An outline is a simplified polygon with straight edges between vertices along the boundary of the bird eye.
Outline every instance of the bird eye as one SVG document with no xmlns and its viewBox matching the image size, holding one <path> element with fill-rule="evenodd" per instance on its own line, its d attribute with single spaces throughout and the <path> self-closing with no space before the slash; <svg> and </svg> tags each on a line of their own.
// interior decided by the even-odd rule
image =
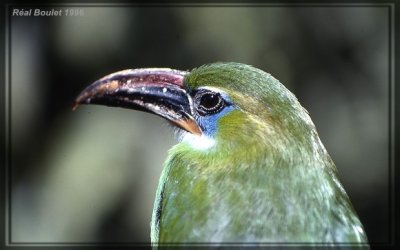
<svg viewBox="0 0 400 250">
<path fill-rule="evenodd" d="M 195 101 L 198 113 L 203 116 L 217 113 L 222 110 L 225 106 L 225 102 L 224 100 L 219 93 L 214 92 L 210 91 L 202 91 L 197 93 L 195 97 Z"/>
</svg>

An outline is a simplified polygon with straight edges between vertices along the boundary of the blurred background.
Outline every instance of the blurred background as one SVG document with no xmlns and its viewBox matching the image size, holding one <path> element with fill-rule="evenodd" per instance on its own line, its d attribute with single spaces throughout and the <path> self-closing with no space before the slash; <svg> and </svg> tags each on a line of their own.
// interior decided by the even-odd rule
<svg viewBox="0 0 400 250">
<path fill-rule="evenodd" d="M 250 64 L 270 73 L 294 92 L 315 123 L 321 139 L 337 166 L 340 178 L 347 191 L 372 243 L 382 243 L 390 240 L 389 179 L 389 11 L 389 7 L 334 7 L 227 7 L 125 7 L 121 6 L 91 7 L 57 7 L 53 9 L 72 10 L 75 16 L 49 17 L 10 17 L 11 86 L 11 212 L 11 238 L 14 243 L 27 243 L 150 242 L 150 219 L 158 181 L 168 149 L 177 142 L 165 121 L 150 114 L 128 110 L 98 106 L 80 106 L 76 112 L 71 111 L 73 100 L 83 88 L 103 76 L 118 70 L 143 67 L 167 67 L 186 70 L 216 61 L 232 61 Z"/>
</svg>

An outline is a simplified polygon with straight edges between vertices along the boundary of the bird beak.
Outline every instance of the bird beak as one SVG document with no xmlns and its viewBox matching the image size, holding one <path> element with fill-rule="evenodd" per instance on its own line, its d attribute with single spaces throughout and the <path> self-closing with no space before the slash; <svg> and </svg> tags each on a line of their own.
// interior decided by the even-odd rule
<svg viewBox="0 0 400 250">
<path fill-rule="evenodd" d="M 120 71 L 106 76 L 93 83 L 82 91 L 74 102 L 73 111 L 81 104 L 96 104 L 117 107 L 127 108 L 152 113 L 161 116 L 179 127 L 193 134 L 201 135 L 201 130 L 193 117 L 192 99 L 183 87 L 184 77 L 189 72 L 163 68 L 151 68 L 147 69 L 137 69 Z"/>
</svg>

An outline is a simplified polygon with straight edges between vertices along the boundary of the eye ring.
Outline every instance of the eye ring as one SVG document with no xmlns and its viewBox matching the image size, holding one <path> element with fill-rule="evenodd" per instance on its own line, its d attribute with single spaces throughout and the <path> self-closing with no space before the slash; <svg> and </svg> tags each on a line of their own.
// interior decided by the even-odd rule
<svg viewBox="0 0 400 250">
<path fill-rule="evenodd" d="M 194 101 L 195 99 L 196 109 L 198 113 L 198 114 L 202 116 L 209 115 L 217 113 L 223 109 L 226 105 L 225 100 L 221 97 L 220 93 L 215 92 L 207 90 L 203 90 L 205 91 L 199 91 L 195 96 Z"/>
</svg>

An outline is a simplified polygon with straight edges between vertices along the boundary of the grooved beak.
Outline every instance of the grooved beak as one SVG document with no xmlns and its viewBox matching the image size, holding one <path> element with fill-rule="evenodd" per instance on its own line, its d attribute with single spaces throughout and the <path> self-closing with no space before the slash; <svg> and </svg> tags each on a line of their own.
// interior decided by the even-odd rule
<svg viewBox="0 0 400 250">
<path fill-rule="evenodd" d="M 179 127 L 191 133 L 201 135 L 201 130 L 193 117 L 192 99 L 183 87 L 184 76 L 189 72 L 163 68 L 150 68 L 146 69 L 133 69 L 121 71 L 105 76 L 87 87 L 79 94 L 74 103 L 73 112 L 81 104 L 96 104 L 115 107 L 122 107 L 152 113 L 161 116 Z"/>
</svg>

